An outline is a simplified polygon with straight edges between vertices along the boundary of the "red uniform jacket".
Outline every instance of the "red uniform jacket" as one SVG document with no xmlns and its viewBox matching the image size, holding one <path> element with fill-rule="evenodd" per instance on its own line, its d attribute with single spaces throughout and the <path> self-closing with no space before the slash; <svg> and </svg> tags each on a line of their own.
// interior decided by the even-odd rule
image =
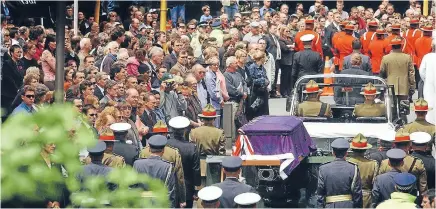
<svg viewBox="0 0 436 209">
<path fill-rule="evenodd" d="M 315 36 L 313 40 L 312 41 L 312 50 L 317 52 L 320 53 L 322 58 L 323 58 L 322 42 L 321 38 L 319 34 L 311 30 L 305 30 L 301 32 L 297 32 L 296 36 L 295 37 L 295 51 L 299 51 L 304 50 L 304 46 L 302 41 L 300 39 L 303 35 L 312 34 Z"/>
<path fill-rule="evenodd" d="M 355 39 L 356 38 L 351 35 L 346 34 L 335 41 L 335 47 L 337 51 L 339 54 L 339 69 L 342 70 L 343 62 L 344 58 L 349 55 L 353 52 L 352 45 L 352 43 Z"/>
<path fill-rule="evenodd" d="M 404 53 L 410 54 L 412 58 L 414 64 L 416 64 L 416 63 L 415 44 L 416 40 L 421 37 L 422 37 L 422 31 L 418 29 L 409 29 L 403 34 L 403 38 L 405 38 L 407 42 L 405 51 L 407 51 Z"/>
<path fill-rule="evenodd" d="M 370 44 L 368 50 L 369 48 L 369 53 L 368 53 L 371 61 L 372 69 L 373 74 L 379 74 L 380 72 L 380 68 L 382 59 L 384 55 L 389 54 L 385 50 L 387 46 L 390 42 L 387 42 L 386 39 L 379 39 L 375 38 Z"/>
<path fill-rule="evenodd" d="M 345 31 L 342 31 L 335 33 L 332 38 L 332 45 L 333 49 L 332 50 L 334 58 L 334 65 L 338 66 L 340 64 L 339 61 L 339 55 L 337 51 L 336 50 L 336 41 L 347 33 L 343 32 Z"/>
<path fill-rule="evenodd" d="M 416 62 L 417 68 L 419 69 L 421 63 L 424 56 L 425 55 L 431 52 L 431 47 L 432 37 L 430 36 L 424 36 L 419 38 L 418 38 L 415 43 Z"/>
<path fill-rule="evenodd" d="M 362 45 L 362 49 L 361 52 L 366 55 L 368 55 L 368 49 L 371 42 L 372 41 L 375 39 L 376 35 L 377 34 L 373 31 L 367 31 L 369 32 L 365 32 L 360 38 L 360 41 Z"/>
</svg>

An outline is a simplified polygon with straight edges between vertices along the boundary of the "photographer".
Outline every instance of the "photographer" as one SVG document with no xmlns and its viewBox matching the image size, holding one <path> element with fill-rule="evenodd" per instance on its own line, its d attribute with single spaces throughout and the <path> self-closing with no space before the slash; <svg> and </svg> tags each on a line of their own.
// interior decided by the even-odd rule
<svg viewBox="0 0 436 209">
<path fill-rule="evenodd" d="M 175 83 L 172 75 L 168 73 L 166 73 L 162 76 L 161 80 L 162 82 L 160 88 L 160 106 L 164 111 L 166 113 L 165 118 L 166 116 L 166 121 L 174 117 L 181 116 L 183 111 L 186 111 L 187 107 L 187 103 L 184 97 L 181 93 L 182 92 L 176 92 L 177 88 L 177 84 Z"/>
</svg>

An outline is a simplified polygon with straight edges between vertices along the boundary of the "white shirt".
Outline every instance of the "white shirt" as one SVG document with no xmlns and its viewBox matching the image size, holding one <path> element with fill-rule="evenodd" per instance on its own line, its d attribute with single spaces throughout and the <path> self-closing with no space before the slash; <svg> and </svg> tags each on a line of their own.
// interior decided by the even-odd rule
<svg viewBox="0 0 436 209">
<path fill-rule="evenodd" d="M 433 108 L 433 110 L 428 111 L 426 118 L 426 119 L 429 123 L 436 124 L 436 110 L 435 112 L 436 104 L 436 53 L 432 52 L 433 53 L 429 53 L 424 56 L 420 66 L 419 73 L 421 77 L 424 82 L 424 86 L 423 91 L 424 98 L 428 103 L 429 107 Z"/>
</svg>

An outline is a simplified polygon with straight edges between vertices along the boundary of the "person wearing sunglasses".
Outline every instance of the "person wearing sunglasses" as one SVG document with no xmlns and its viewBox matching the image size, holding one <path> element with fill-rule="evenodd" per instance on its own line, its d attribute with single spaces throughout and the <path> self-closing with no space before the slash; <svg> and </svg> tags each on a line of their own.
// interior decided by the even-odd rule
<svg viewBox="0 0 436 209">
<path fill-rule="evenodd" d="M 26 85 L 21 95 L 22 101 L 23 101 L 19 106 L 15 108 L 11 114 L 11 115 L 15 115 L 19 113 L 34 113 L 35 111 L 34 105 L 35 95 L 35 89 L 33 86 L 27 85 Z"/>
</svg>

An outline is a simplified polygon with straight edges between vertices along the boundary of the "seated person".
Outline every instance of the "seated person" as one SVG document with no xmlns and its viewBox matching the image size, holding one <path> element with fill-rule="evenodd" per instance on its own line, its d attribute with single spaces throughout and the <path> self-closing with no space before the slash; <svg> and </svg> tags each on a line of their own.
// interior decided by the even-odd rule
<svg viewBox="0 0 436 209">
<path fill-rule="evenodd" d="M 334 99 L 336 104 L 353 106 L 360 103 L 364 103 L 364 99 L 360 95 L 361 87 L 357 88 L 355 87 L 347 87 L 347 83 L 349 86 L 359 84 L 362 86 L 368 83 L 369 81 L 368 79 L 350 78 L 343 78 L 337 77 L 339 78 L 335 78 L 335 84 L 346 84 L 334 87 Z M 361 70 L 362 60 L 361 55 L 357 53 L 351 54 L 351 67 L 343 70 L 339 73 L 341 74 L 364 75 L 370 75 L 368 72 Z M 347 91 L 348 93 L 348 105 L 347 102 Z"/>
<path fill-rule="evenodd" d="M 310 80 L 306 85 L 306 89 L 302 92 L 307 94 L 307 101 L 302 102 L 298 106 L 298 116 L 305 117 L 331 117 L 332 115 L 332 111 L 329 104 L 321 102 L 320 103 L 319 97 L 322 91 L 314 80 Z"/>
<path fill-rule="evenodd" d="M 357 117 L 381 117 L 386 115 L 386 109 L 385 104 L 381 103 L 375 103 L 375 101 L 376 95 L 380 94 L 372 83 L 370 82 L 364 87 L 363 92 L 360 93 L 363 94 L 365 99 L 364 103 L 355 105 L 354 113 L 353 114 Z"/>
</svg>

